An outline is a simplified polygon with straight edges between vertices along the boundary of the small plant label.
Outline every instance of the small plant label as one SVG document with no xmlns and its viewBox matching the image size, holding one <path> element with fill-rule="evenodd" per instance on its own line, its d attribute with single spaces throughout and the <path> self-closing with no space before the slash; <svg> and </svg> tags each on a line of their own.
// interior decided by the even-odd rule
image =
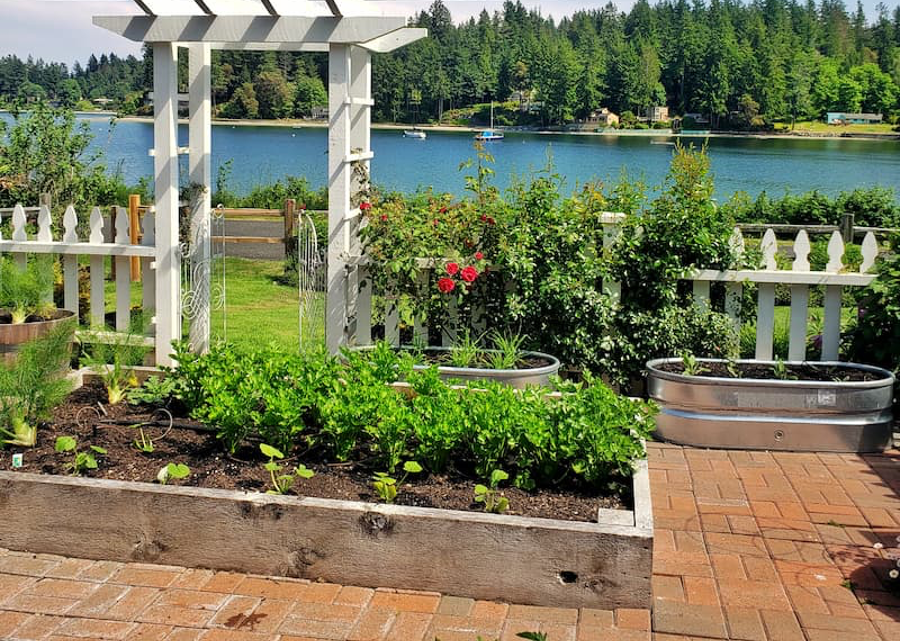
<svg viewBox="0 0 900 642">
<path fill-rule="evenodd" d="M 12 468 L 21 468 L 24 463 L 24 455 L 21 453 L 14 453 L 12 456 Z"/>
</svg>

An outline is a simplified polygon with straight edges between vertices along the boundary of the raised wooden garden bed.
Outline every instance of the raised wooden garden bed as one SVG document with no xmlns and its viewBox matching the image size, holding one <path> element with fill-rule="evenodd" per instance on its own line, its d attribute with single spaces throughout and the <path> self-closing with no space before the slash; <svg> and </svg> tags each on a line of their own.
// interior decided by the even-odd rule
<svg viewBox="0 0 900 642">
<path fill-rule="evenodd" d="M 437 591 L 467 597 L 550 606 L 606 608 L 649 608 L 653 534 L 647 461 L 641 461 L 633 478 L 633 510 L 599 508 L 596 521 L 575 521 L 309 497 L 268 495 L 264 493 L 10 471 L 0 471 L 0 545 L 17 550 L 121 561 L 138 561 L 319 579 L 338 583 Z"/>
</svg>

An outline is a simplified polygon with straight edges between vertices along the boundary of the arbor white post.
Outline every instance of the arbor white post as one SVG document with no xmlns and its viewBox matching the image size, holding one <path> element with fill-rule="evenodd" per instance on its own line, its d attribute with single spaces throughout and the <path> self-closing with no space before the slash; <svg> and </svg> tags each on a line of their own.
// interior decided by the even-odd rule
<svg viewBox="0 0 900 642">
<path fill-rule="evenodd" d="M 210 222 L 211 198 L 211 49 L 208 43 L 189 45 L 189 181 L 195 189 L 191 210 L 190 232 L 192 307 L 189 313 L 189 338 L 193 351 L 204 354 L 209 349 L 211 304 L 210 299 L 211 226 Z"/>
<path fill-rule="evenodd" d="M 342 344 L 347 343 L 348 330 L 347 307 L 348 278 L 346 271 L 346 259 L 349 249 L 349 227 L 351 176 L 350 131 L 351 127 L 350 106 L 351 46 L 343 44 L 331 44 L 329 50 L 329 116 L 328 161 L 329 210 L 328 219 L 327 292 L 325 327 L 326 345 L 329 352 L 337 352 Z"/>
<path fill-rule="evenodd" d="M 180 293 L 180 250 L 179 245 L 177 117 L 177 48 L 173 42 L 153 43 L 154 77 L 154 154 L 156 238 L 156 360 L 158 365 L 171 365 L 171 343 L 181 337 Z"/>
<path fill-rule="evenodd" d="M 359 150 L 359 164 L 363 169 L 362 176 L 351 172 L 351 194 L 364 193 L 368 195 L 371 152 L 371 110 L 374 103 L 371 97 L 371 53 L 362 47 L 352 46 L 351 50 L 350 85 L 350 151 Z M 347 339 L 352 343 L 371 343 L 371 279 L 366 270 L 354 264 L 348 275 L 347 315 L 348 325 Z M 348 245 L 350 255 L 356 257 L 361 255 L 359 232 L 365 220 L 359 206 L 359 199 L 351 199 L 352 217 L 348 225 L 349 240 Z"/>
</svg>

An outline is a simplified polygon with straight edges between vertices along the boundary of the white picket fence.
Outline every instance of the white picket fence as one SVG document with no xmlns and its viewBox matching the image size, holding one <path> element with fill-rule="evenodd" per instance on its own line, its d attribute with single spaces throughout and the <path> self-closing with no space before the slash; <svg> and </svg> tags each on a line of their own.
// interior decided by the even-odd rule
<svg viewBox="0 0 900 642">
<path fill-rule="evenodd" d="M 755 283 L 758 287 L 756 319 L 756 336 L 755 359 L 772 360 L 775 323 L 775 289 L 778 284 L 789 285 L 790 291 L 789 360 L 803 360 L 807 358 L 807 339 L 809 324 L 809 291 L 812 286 L 824 286 L 824 311 L 821 360 L 837 360 L 840 343 L 842 293 L 843 287 L 865 287 L 874 280 L 875 275 L 868 273 L 873 266 L 879 251 L 875 235 L 871 232 L 866 233 L 861 247 L 862 261 L 857 272 L 844 272 L 843 258 L 846 246 L 839 232 L 832 232 L 828 245 L 828 261 L 824 271 L 812 271 L 808 258 L 811 250 L 809 236 L 805 230 L 799 231 L 793 244 L 794 259 L 790 270 L 778 269 L 776 258 L 778 247 L 775 232 L 770 227 L 761 239 L 762 268 L 753 270 L 696 270 L 684 277 L 693 282 L 693 298 L 695 305 L 705 309 L 709 307 L 710 282 L 724 282 L 726 286 L 725 310 L 734 321 L 737 328 L 741 327 L 740 304 L 744 283 Z M 735 229 L 731 244 L 738 254 L 744 253 L 744 239 L 739 229 Z"/>
<path fill-rule="evenodd" d="M 131 331 L 131 257 L 139 257 L 142 280 L 142 306 L 145 317 L 149 322 L 145 343 L 153 346 L 156 281 L 154 260 L 156 255 L 153 213 L 147 211 L 142 220 L 142 236 L 140 244 L 132 244 L 128 213 L 125 207 L 115 207 L 113 216 L 105 219 L 99 207 L 93 207 L 88 216 L 88 239 L 79 239 L 79 215 L 71 204 L 64 212 L 58 241 L 53 238 L 53 225 L 50 209 L 44 205 L 37 208 L 26 208 L 17 204 L 11 212 L 0 210 L 0 223 L 10 215 L 11 238 L 7 239 L 0 234 L 0 254 L 11 254 L 19 265 L 24 268 L 30 255 L 48 254 L 62 256 L 64 301 L 63 308 L 79 315 L 79 257 L 89 256 L 89 317 L 92 330 L 104 330 L 106 309 L 105 284 L 105 257 L 111 257 L 115 264 L 115 331 L 120 332 Z M 37 231 L 33 235 L 28 232 L 27 211 L 37 212 Z"/>
</svg>

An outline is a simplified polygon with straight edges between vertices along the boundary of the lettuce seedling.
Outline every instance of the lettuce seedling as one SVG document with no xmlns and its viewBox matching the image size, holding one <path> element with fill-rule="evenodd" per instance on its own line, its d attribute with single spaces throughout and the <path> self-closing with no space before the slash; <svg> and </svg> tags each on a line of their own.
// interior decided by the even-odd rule
<svg viewBox="0 0 900 642">
<path fill-rule="evenodd" d="M 500 495 L 498 488 L 499 483 L 508 479 L 509 475 L 502 470 L 497 469 L 493 471 L 490 478 L 490 487 L 480 484 L 476 485 L 474 490 L 475 496 L 475 502 L 483 504 L 484 510 L 488 512 L 500 514 L 506 512 L 509 506 L 508 499 Z"/>
</svg>

